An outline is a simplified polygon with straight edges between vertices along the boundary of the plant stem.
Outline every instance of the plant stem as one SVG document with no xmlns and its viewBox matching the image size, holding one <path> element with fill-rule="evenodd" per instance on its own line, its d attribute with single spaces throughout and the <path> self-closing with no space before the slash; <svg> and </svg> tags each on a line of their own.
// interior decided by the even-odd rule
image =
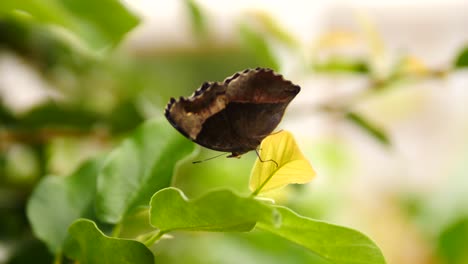
<svg viewBox="0 0 468 264">
<path fill-rule="evenodd" d="M 114 227 L 112 231 L 112 237 L 116 237 L 117 238 L 120 234 L 122 227 L 121 223 L 119 223 L 121 222 L 117 223 Z"/>
<path fill-rule="evenodd" d="M 156 233 L 150 237 L 150 238 L 143 242 L 147 247 L 150 247 L 152 245 L 158 240 L 166 233 L 162 231 L 160 231 Z"/>
<path fill-rule="evenodd" d="M 258 195 L 259 193 L 263 188 L 269 181 L 273 176 L 275 173 L 279 168 L 276 170 L 270 175 L 269 176 L 251 195 L 251 197 L 254 197 Z"/>
<path fill-rule="evenodd" d="M 53 264 L 61 264 L 62 262 L 62 254 L 61 252 L 57 252 L 59 253 L 55 254 L 55 256 Z"/>
</svg>

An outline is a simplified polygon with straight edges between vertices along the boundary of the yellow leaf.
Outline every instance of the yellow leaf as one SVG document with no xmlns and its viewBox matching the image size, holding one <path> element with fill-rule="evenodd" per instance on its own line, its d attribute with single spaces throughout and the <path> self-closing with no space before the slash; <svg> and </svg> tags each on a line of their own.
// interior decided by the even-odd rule
<svg viewBox="0 0 468 264">
<path fill-rule="evenodd" d="M 301 184 L 306 183 L 312 180 L 316 174 L 309 162 L 304 156 L 297 145 L 291 133 L 287 131 L 281 131 L 281 132 L 271 135 L 264 139 L 261 144 L 259 153 L 263 162 L 257 158 L 251 173 L 250 184 L 250 188 L 253 192 L 253 196 L 261 192 L 265 192 L 274 189 L 279 188 L 291 183 L 297 183 Z"/>
</svg>

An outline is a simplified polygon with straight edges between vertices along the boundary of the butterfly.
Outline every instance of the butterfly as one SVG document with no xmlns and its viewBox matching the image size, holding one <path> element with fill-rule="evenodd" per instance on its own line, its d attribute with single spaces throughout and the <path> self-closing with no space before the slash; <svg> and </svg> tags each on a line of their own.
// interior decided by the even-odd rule
<svg viewBox="0 0 468 264">
<path fill-rule="evenodd" d="M 271 134 L 281 120 L 288 105 L 300 91 L 300 87 L 285 79 L 279 74 L 270 69 L 264 68 L 255 68 L 236 73 L 222 82 L 206 82 L 188 98 L 182 97 L 178 99 L 171 98 L 165 109 L 165 116 L 172 126 L 189 139 L 202 146 L 213 150 L 232 153 L 227 157 L 239 157 L 243 154 L 252 150 L 256 150 L 264 138 Z"/>
</svg>

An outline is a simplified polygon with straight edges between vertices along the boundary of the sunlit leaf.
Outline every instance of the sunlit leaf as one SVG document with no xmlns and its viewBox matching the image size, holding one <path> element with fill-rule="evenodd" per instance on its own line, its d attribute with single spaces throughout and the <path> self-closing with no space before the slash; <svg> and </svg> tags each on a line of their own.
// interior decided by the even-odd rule
<svg viewBox="0 0 468 264">
<path fill-rule="evenodd" d="M 274 209 L 258 201 L 251 197 L 241 197 L 227 190 L 212 191 L 197 199 L 189 200 L 179 189 L 173 188 L 167 188 L 156 193 L 151 200 L 150 219 L 152 225 L 164 232 L 175 230 L 210 231 L 237 231 L 241 232 L 250 231 L 260 219 L 273 225 L 277 224 L 279 220 Z"/>
<path fill-rule="evenodd" d="M 96 189 L 96 179 L 100 166 L 101 162 L 91 160 L 82 165 L 78 170 L 68 177 L 48 176 L 43 179 L 35 189 L 27 205 L 27 214 L 33 230 L 36 236 L 46 243 L 50 251 L 56 253 L 62 250 L 63 244 L 67 237 L 67 230 L 70 224 L 79 217 L 89 217 L 93 212 L 93 205 Z"/>
<path fill-rule="evenodd" d="M 117 223 L 128 213 L 140 206 L 148 206 L 151 196 L 160 189 L 170 186 L 176 164 L 194 150 L 194 144 L 183 137 L 165 120 L 153 120 L 145 123 L 141 126 L 127 139 L 109 155 L 98 177 L 97 215 L 102 221 L 110 223 Z"/>
<path fill-rule="evenodd" d="M 256 194 L 285 186 L 292 183 L 306 183 L 312 180 L 316 174 L 309 162 L 304 156 L 297 145 L 291 133 L 286 131 L 282 131 L 265 138 L 261 144 L 259 153 L 262 161 L 258 157 L 251 172 L 250 185 L 250 189 Z"/>
<path fill-rule="evenodd" d="M 257 223 L 258 228 L 272 233 L 289 240 L 308 249 L 333 264 L 382 264 L 386 263 L 381 251 L 373 241 L 361 233 L 352 229 L 323 222 L 300 216 L 287 208 L 278 206 L 273 206 L 280 212 L 282 219 L 280 227 L 261 222 Z"/>
<path fill-rule="evenodd" d="M 148 248 L 138 241 L 108 237 L 100 231 L 94 222 L 86 219 L 79 219 L 72 224 L 69 229 L 69 233 L 77 243 L 77 247 L 72 257 L 80 262 L 84 264 L 89 263 L 135 263 L 142 264 L 146 263 L 150 264 L 154 264 L 154 257 L 152 253 Z"/>
</svg>

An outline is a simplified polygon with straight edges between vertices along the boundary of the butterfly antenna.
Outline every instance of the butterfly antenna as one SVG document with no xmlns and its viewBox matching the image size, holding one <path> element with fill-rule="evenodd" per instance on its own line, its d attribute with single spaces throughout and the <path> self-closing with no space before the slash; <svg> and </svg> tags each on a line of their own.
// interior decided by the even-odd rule
<svg viewBox="0 0 468 264">
<path fill-rule="evenodd" d="M 257 155 L 257 156 L 262 163 L 265 162 L 271 162 L 275 163 L 276 167 L 279 167 L 278 163 L 272 159 L 266 160 L 262 160 L 262 159 L 257 149 L 255 149 L 255 151 Z"/>
<path fill-rule="evenodd" d="M 192 164 L 196 164 L 204 162 L 210 160 L 217 158 L 221 156 L 226 155 L 226 153 L 224 153 L 217 155 L 203 160 L 193 161 Z"/>
</svg>

